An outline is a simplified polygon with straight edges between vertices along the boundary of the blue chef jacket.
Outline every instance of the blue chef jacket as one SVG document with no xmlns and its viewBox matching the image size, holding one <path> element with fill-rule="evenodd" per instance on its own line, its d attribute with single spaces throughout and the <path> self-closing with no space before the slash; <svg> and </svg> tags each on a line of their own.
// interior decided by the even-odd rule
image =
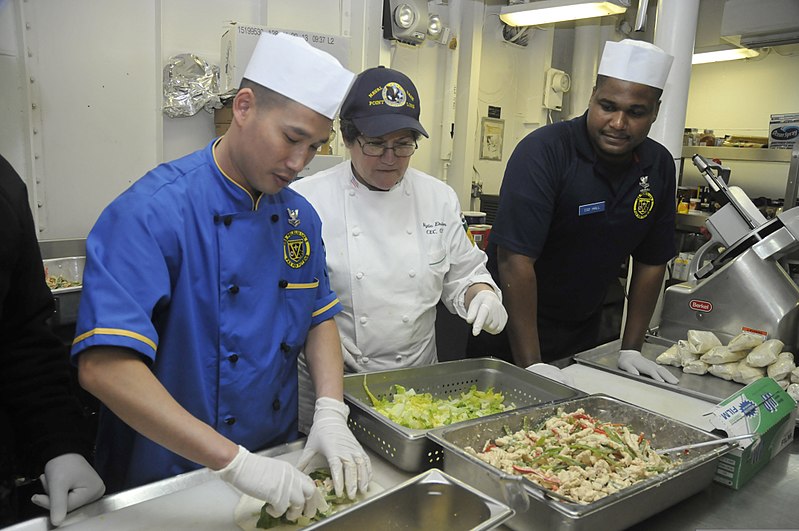
<svg viewBox="0 0 799 531">
<path fill-rule="evenodd" d="M 171 395 L 189 412 L 235 442 L 255 451 L 295 438 L 297 417 L 297 357 L 310 327 L 333 317 L 342 307 L 329 286 L 319 217 L 307 201 L 291 189 L 256 199 L 223 174 L 214 160 L 212 142 L 206 148 L 150 171 L 106 208 L 88 237 L 84 284 L 72 354 L 73 360 L 85 349 L 95 346 L 125 347 L 139 353 Z M 171 476 L 199 467 L 133 431 L 105 407 L 99 418 L 96 466 L 111 492 Z"/>
</svg>

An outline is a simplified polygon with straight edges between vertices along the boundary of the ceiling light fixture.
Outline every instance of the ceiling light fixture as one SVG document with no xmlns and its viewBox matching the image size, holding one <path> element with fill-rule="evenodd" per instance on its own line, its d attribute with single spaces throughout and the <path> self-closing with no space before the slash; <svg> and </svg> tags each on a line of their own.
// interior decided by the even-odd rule
<svg viewBox="0 0 799 531">
<path fill-rule="evenodd" d="M 692 57 L 692 65 L 734 60 L 757 57 L 759 53 L 758 51 L 746 48 L 731 48 L 727 49 L 723 49 L 698 53 L 694 53 Z"/>
<path fill-rule="evenodd" d="M 511 26 L 528 26 L 548 24 L 564 21 L 599 17 L 624 13 L 630 1 L 621 0 L 609 1 L 575 0 L 539 0 L 525 3 L 506 6 L 501 8 L 499 17 L 502 21 Z"/>
</svg>

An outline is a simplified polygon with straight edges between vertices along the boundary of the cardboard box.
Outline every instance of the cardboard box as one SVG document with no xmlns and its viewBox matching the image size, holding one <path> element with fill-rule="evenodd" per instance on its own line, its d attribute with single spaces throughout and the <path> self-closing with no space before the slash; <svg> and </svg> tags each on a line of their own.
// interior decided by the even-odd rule
<svg viewBox="0 0 799 531">
<path fill-rule="evenodd" d="M 228 100 L 221 109 L 214 109 L 214 114 L 215 136 L 220 136 L 224 135 L 229 127 L 232 120 L 232 100 Z"/>
<path fill-rule="evenodd" d="M 759 471 L 778 453 L 793 441 L 796 418 L 796 403 L 773 378 L 764 377 L 748 385 L 723 401 L 707 414 L 713 426 L 732 436 L 757 433 L 760 437 L 753 441 L 742 440 L 738 447 L 720 458 L 714 481 L 738 490 Z"/>
<path fill-rule="evenodd" d="M 799 113 L 789 113 L 785 114 L 771 114 L 768 141 L 768 148 L 775 149 L 792 149 L 799 144 Z"/>
<path fill-rule="evenodd" d="M 339 61 L 344 67 L 348 68 L 350 63 L 350 37 L 276 28 L 268 28 L 263 26 L 239 24 L 234 22 L 224 26 L 221 41 L 220 79 L 220 91 L 225 92 L 237 89 L 259 37 L 264 30 L 273 33 L 282 32 L 301 37 L 314 46 L 329 53 Z"/>
</svg>

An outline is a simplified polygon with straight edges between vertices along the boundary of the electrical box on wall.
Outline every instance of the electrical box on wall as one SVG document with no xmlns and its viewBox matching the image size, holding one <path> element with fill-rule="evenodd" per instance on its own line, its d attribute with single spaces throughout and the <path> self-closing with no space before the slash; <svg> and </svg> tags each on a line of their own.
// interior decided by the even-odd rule
<svg viewBox="0 0 799 531">
<path fill-rule="evenodd" d="M 545 78 L 544 97 L 543 104 L 545 108 L 558 111 L 562 110 L 562 106 L 563 94 L 569 91 L 570 87 L 570 76 L 565 72 L 561 70 L 551 68 L 547 70 Z"/>
</svg>

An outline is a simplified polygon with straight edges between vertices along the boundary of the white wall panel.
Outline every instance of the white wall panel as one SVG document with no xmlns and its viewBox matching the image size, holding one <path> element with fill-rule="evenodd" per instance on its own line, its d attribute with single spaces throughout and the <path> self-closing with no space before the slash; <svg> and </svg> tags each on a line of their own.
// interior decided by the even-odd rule
<svg viewBox="0 0 799 531">
<path fill-rule="evenodd" d="M 35 82 L 30 84 L 31 98 L 34 105 L 34 151 L 41 155 L 33 171 L 38 182 L 38 200 L 44 204 L 39 211 L 40 236 L 43 240 L 84 237 L 104 206 L 156 162 L 155 130 L 158 111 L 153 77 L 156 39 L 153 3 L 136 0 L 116 0 L 112 2 L 93 0 L 36 0 L 21 3 L 29 51 L 28 70 Z"/>
<path fill-rule="evenodd" d="M 20 50 L 21 35 L 17 30 L 18 14 L 14 0 L 0 0 L 0 121 L 3 125 L 0 129 L 0 152 L 25 180 L 30 192 L 31 205 L 35 210 L 35 190 L 30 170 L 30 146 L 28 121 L 27 85 L 24 74 L 24 64 Z"/>
<path fill-rule="evenodd" d="M 170 58 L 180 53 L 193 53 L 213 65 L 220 65 L 221 39 L 224 25 L 234 21 L 243 24 L 261 25 L 261 2 L 257 0 L 227 0 L 223 2 L 216 0 L 160 0 L 160 20 L 158 24 L 160 35 L 160 63 L 154 75 L 160 92 L 162 70 Z M 160 114 L 158 119 L 163 122 L 162 151 L 159 156 L 159 161 L 170 161 L 204 147 L 215 136 L 213 114 L 202 110 L 193 116 L 187 117 L 171 118 Z"/>
</svg>

